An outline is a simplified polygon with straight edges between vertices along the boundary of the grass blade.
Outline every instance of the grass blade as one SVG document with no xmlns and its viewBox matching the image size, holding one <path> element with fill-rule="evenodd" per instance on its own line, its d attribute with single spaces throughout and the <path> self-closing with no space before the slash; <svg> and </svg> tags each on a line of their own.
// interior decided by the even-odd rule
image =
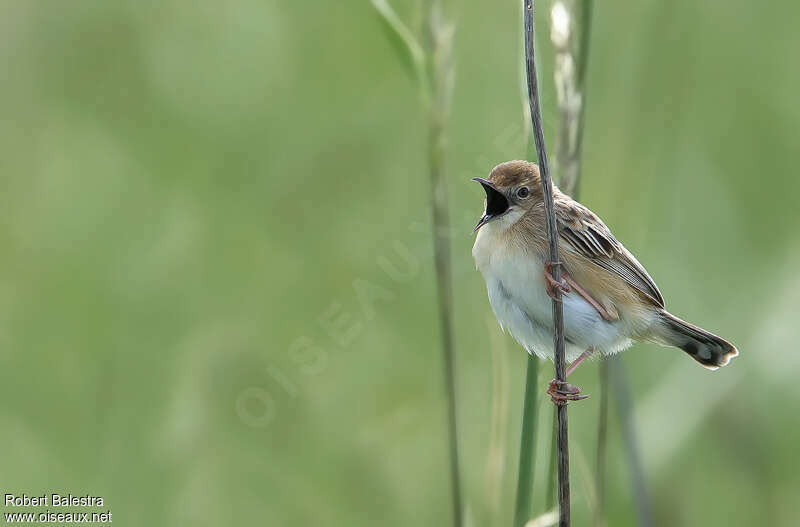
<svg viewBox="0 0 800 527">
<path fill-rule="evenodd" d="M 513 527 L 524 527 L 527 523 L 532 514 L 533 482 L 533 477 L 535 466 L 536 435 L 536 428 L 538 404 L 538 371 L 539 359 L 534 355 L 528 353 L 527 362 L 525 392 L 524 396 L 522 429 L 521 433 L 518 478 Z"/>
</svg>

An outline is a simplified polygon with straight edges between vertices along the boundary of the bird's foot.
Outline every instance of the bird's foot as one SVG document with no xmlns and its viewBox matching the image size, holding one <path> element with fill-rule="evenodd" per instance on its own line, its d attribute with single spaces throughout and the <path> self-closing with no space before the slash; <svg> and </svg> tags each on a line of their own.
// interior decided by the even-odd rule
<svg viewBox="0 0 800 527">
<path fill-rule="evenodd" d="M 559 289 L 562 294 L 571 292 L 571 288 L 566 279 L 566 273 L 562 269 L 562 274 L 560 282 L 556 281 L 551 274 L 551 269 L 554 264 L 553 262 L 547 261 L 544 265 L 545 269 L 544 274 L 547 284 L 546 288 L 548 296 L 555 299 L 555 289 Z"/>
<path fill-rule="evenodd" d="M 588 398 L 588 395 L 582 395 L 580 388 L 565 381 L 560 381 L 554 378 L 549 384 L 548 389 L 546 393 L 550 396 L 553 403 L 559 406 L 563 406 L 567 405 L 569 401 L 576 401 Z"/>
</svg>

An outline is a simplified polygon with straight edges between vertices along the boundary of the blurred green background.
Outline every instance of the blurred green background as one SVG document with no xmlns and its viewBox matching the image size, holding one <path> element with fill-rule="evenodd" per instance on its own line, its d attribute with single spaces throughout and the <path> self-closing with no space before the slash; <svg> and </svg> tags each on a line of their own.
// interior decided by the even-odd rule
<svg viewBox="0 0 800 527">
<path fill-rule="evenodd" d="M 450 517 L 442 371 L 435 301 L 426 156 L 426 123 L 416 84 L 370 2 L 186 1 L 0 2 L 0 244 L 0 451 L 5 453 L 0 474 L 2 492 L 103 495 L 117 525 L 447 526 Z M 595 210 L 650 270 L 674 313 L 732 340 L 742 353 L 728 368 L 710 374 L 679 351 L 639 344 L 623 356 L 633 387 L 637 431 L 656 525 L 794 526 L 798 523 L 800 412 L 798 317 L 800 246 L 797 212 L 799 98 L 800 4 L 790 2 L 648 0 L 637 2 L 597 2 L 589 68 L 583 202 Z M 520 17 L 517 2 L 452 2 L 446 12 L 455 23 L 457 76 L 449 136 L 447 177 L 451 204 L 460 436 L 465 498 L 472 525 L 509 525 L 512 512 L 525 358 L 521 349 L 498 329 L 470 254 L 472 227 L 482 210 L 482 191 L 469 178 L 484 175 L 498 162 L 525 156 L 519 67 Z M 598 398 L 570 406 L 574 525 L 587 525 L 591 516 Z M 635 525 L 633 493 L 616 417 L 612 412 L 609 460 L 609 526 Z M 556 123 L 547 1 L 540 1 L 537 18 L 545 121 L 551 148 Z M 419 24 L 418 2 L 395 0 L 392 5 L 413 28 Z M 597 363 L 579 369 L 576 380 L 589 394 L 597 390 Z M 541 513 L 546 431 L 541 432 L 535 508 Z M 550 421 L 550 403 L 541 407 L 542 428 Z M 550 377 L 550 363 L 542 368 L 541 389 Z"/>
</svg>

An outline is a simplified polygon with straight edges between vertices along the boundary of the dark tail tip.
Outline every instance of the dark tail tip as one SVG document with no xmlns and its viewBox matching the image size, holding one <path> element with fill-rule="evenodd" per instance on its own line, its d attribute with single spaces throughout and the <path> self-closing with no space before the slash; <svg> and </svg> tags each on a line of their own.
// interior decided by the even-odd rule
<svg viewBox="0 0 800 527">
<path fill-rule="evenodd" d="M 695 360 L 708 369 L 715 370 L 728 364 L 730 360 L 738 355 L 737 348 L 725 340 L 700 328 L 675 317 L 667 312 L 662 312 L 661 341 L 666 344 L 680 348 Z"/>
</svg>

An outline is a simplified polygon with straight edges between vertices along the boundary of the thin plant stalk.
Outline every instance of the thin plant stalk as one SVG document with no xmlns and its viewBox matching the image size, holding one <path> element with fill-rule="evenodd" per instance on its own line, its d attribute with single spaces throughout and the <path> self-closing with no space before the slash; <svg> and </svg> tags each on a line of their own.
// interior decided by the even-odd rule
<svg viewBox="0 0 800 527">
<path fill-rule="evenodd" d="M 556 164 L 561 189 L 575 199 L 579 199 L 580 184 L 582 172 L 582 145 L 585 117 L 586 92 L 585 88 L 592 17 L 593 0 L 557 0 L 552 9 L 551 37 L 556 49 L 555 79 L 558 104 L 561 116 Z M 595 484 L 597 499 L 593 521 L 595 527 L 603 526 L 606 506 L 605 480 L 607 456 L 608 387 L 608 364 L 603 360 L 599 367 L 599 377 L 600 405 L 598 419 Z M 580 14 L 576 5 L 580 2 Z"/>
<path fill-rule="evenodd" d="M 549 243 L 549 256 L 551 264 L 551 273 L 556 282 L 560 281 L 561 275 L 556 219 L 554 211 L 553 189 L 543 130 L 536 69 L 534 43 L 534 0 L 523 0 L 524 12 L 525 55 L 529 101 L 534 141 L 537 149 L 540 175 L 543 193 Z M 557 407 L 558 422 L 557 433 L 557 459 L 559 479 L 559 526 L 564 527 L 570 526 L 570 497 L 567 406 L 563 404 Z M 555 288 L 553 298 L 554 358 L 556 379 L 561 382 L 565 382 L 566 374 L 564 339 L 563 308 L 560 289 Z M 530 478 L 531 474 L 526 474 L 520 470 L 518 478 Z M 523 414 L 523 429 L 525 426 L 524 421 L 531 418 L 531 414 Z"/>
<path fill-rule="evenodd" d="M 552 415 L 552 420 L 549 449 L 548 466 L 545 480 L 547 485 L 545 501 L 545 511 L 553 510 L 555 506 L 555 491 L 557 487 L 556 464 L 557 434 L 557 412 L 554 407 Z"/>
<path fill-rule="evenodd" d="M 584 129 L 586 97 L 586 77 L 594 0 L 558 0 L 553 6 L 552 39 L 556 49 L 556 90 L 561 119 L 557 160 L 557 170 L 560 175 L 560 187 L 568 194 L 578 199 L 581 170 L 581 153 Z M 632 421 L 632 402 L 625 370 L 620 358 L 608 363 L 602 362 L 599 369 L 600 406 L 598 420 L 597 451 L 595 483 L 597 494 L 597 504 L 594 522 L 596 526 L 603 525 L 606 508 L 606 487 L 605 482 L 607 461 L 608 407 L 609 390 L 614 386 L 615 401 L 621 420 L 623 440 L 634 487 L 640 526 L 652 524 L 649 505 Z"/>
<path fill-rule="evenodd" d="M 622 427 L 623 445 L 630 474 L 637 514 L 637 526 L 642 527 L 652 527 L 653 523 L 651 508 L 634 426 L 629 382 L 624 364 L 618 356 L 609 360 L 609 385 L 614 387 L 614 391 L 620 422 Z"/>
<path fill-rule="evenodd" d="M 622 357 L 617 356 L 602 361 L 600 369 L 600 406 L 598 422 L 597 451 L 597 467 L 596 482 L 598 497 L 597 515 L 595 519 L 595 526 L 605 525 L 604 520 L 607 496 L 605 480 L 607 463 L 608 436 L 609 394 L 613 388 L 615 405 L 619 418 L 622 441 L 632 485 L 637 514 L 637 526 L 648 527 L 653 525 L 651 508 L 635 430 L 633 414 L 633 401 L 631 396 L 628 376 Z"/>
<path fill-rule="evenodd" d="M 606 504 L 606 486 L 605 482 L 606 476 L 607 449 L 608 391 L 608 387 L 609 365 L 608 361 L 602 360 L 599 365 L 600 395 L 598 426 L 595 484 L 597 496 L 597 505 L 594 520 L 595 527 L 601 527 L 604 523 Z"/>
<path fill-rule="evenodd" d="M 454 353 L 453 312 L 452 303 L 453 293 L 449 235 L 450 229 L 445 174 L 446 148 L 446 128 L 451 104 L 454 79 L 454 66 L 452 58 L 452 46 L 454 26 L 443 21 L 441 0 L 431 0 L 425 3 L 423 16 L 426 32 L 424 44 L 420 44 L 414 33 L 404 23 L 386 0 L 371 0 L 373 5 L 389 29 L 404 45 L 419 85 L 421 97 L 427 113 L 428 123 L 428 156 L 432 203 L 433 241 L 438 301 L 438 315 L 441 332 L 445 394 L 447 406 L 447 420 L 450 482 L 451 486 L 453 526 L 460 527 L 463 523 L 457 427 L 457 412 Z"/>
<path fill-rule="evenodd" d="M 505 459 L 507 439 L 508 405 L 508 375 L 507 353 L 502 334 L 496 330 L 497 326 L 494 317 L 489 317 L 486 322 L 491 338 L 490 346 L 492 370 L 492 387 L 490 440 L 487 458 L 486 475 L 486 491 L 488 507 L 486 525 L 499 525 L 500 519 L 500 507 L 502 492 L 502 484 L 505 467 Z"/>
<path fill-rule="evenodd" d="M 593 0 L 557 0 L 552 7 L 551 39 L 556 50 L 554 71 L 557 100 L 561 118 L 558 136 L 558 144 L 556 160 L 556 172 L 559 176 L 559 188 L 577 200 L 581 173 L 582 144 L 585 118 L 586 88 L 586 78 L 593 6 Z"/>
<path fill-rule="evenodd" d="M 557 102 L 560 115 L 556 161 L 556 172 L 559 176 L 560 189 L 577 200 L 579 195 L 582 167 L 582 145 L 585 117 L 586 89 L 586 75 L 591 31 L 593 0 L 557 0 L 551 8 L 551 37 L 555 50 L 555 65 L 554 72 Z M 602 362 L 600 368 L 601 373 L 600 388 L 600 412 L 597 443 L 597 471 L 595 481 L 597 500 L 594 517 L 595 526 L 601 524 L 605 508 L 605 491 L 604 483 L 606 451 L 607 409 L 607 398 L 608 392 L 606 363 Z M 552 467 L 548 477 L 548 483 L 552 489 L 554 476 Z M 548 506 L 552 506 L 553 498 L 548 495 Z M 555 440 L 551 448 L 555 448 Z M 553 462 L 551 453 L 551 467 Z"/>
<path fill-rule="evenodd" d="M 536 436 L 536 428 L 538 404 L 538 384 L 539 360 L 534 354 L 528 354 L 527 361 L 525 391 L 523 407 L 523 416 L 520 445 L 519 468 L 513 527 L 524 527 L 532 516 L 533 478 L 535 466 Z"/>
<path fill-rule="evenodd" d="M 448 212 L 442 201 L 434 199 L 433 214 L 435 265 L 436 269 L 438 298 L 444 368 L 444 378 L 446 394 L 450 460 L 450 473 L 454 526 L 462 526 L 462 513 L 460 483 L 460 474 L 458 448 L 456 391 L 455 382 L 452 304 L 452 273 L 450 263 L 450 251 L 449 244 L 442 232 L 450 232 L 447 217 Z M 432 123 L 430 131 L 431 136 L 430 171 L 435 194 L 444 194 L 442 187 L 441 142 L 442 131 L 437 123 Z"/>
<path fill-rule="evenodd" d="M 532 354 L 527 354 L 526 373 L 523 406 L 523 419 L 520 440 L 520 451 L 518 465 L 518 476 L 513 523 L 514 527 L 524 527 L 533 514 L 533 486 L 536 463 L 536 447 L 538 412 L 538 390 L 539 358 Z M 527 150 L 525 159 L 530 159 L 535 153 L 535 146 L 529 139 L 531 127 L 531 116 L 529 112 L 529 99 L 527 85 L 525 34 L 521 40 L 521 52 L 523 60 L 521 61 L 520 76 L 522 88 L 520 91 L 523 105 L 523 119 L 524 141 Z M 521 13 L 523 17 L 526 8 L 523 3 Z"/>
<path fill-rule="evenodd" d="M 452 60 L 452 45 L 453 27 L 443 21 L 441 6 L 439 0 L 431 0 L 427 13 L 428 43 L 427 50 L 430 86 L 430 103 L 428 108 L 429 124 L 429 170 L 433 199 L 432 205 L 433 239 L 438 297 L 438 308 L 441 333 L 447 408 L 447 414 L 450 462 L 450 473 L 453 525 L 458 527 L 462 526 L 462 511 L 457 424 L 457 401 L 455 377 L 454 354 L 453 311 L 452 305 L 453 293 L 449 235 L 450 229 L 445 175 L 446 134 L 445 130 L 450 108 L 454 76 L 454 66 Z"/>
</svg>

